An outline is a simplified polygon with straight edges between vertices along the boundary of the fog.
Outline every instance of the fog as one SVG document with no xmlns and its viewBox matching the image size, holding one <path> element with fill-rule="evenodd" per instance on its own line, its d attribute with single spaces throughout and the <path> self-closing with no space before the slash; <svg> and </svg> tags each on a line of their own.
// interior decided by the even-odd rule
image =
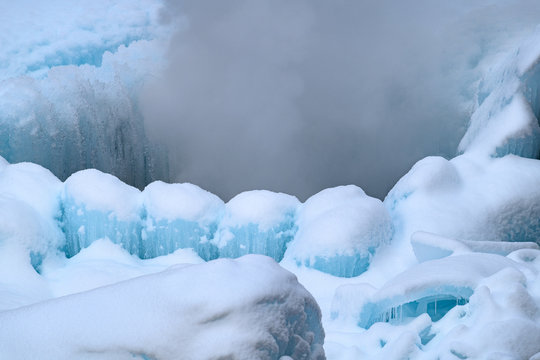
<svg viewBox="0 0 540 360">
<path fill-rule="evenodd" d="M 146 128 L 152 140 L 168 147 L 172 180 L 194 183 L 227 199 L 242 191 L 254 189 L 265 189 L 293 194 L 303 200 L 325 187 L 356 183 L 372 196 L 383 198 L 396 181 L 418 160 L 429 155 L 453 156 L 475 105 L 475 91 L 482 74 L 500 52 L 509 51 L 540 22 L 540 2 L 529 0 L 499 1 L 398 1 L 251 0 L 207 1 L 167 1 L 162 13 L 162 22 L 176 24 L 177 30 L 170 44 L 167 70 L 147 87 L 142 99 Z"/>
</svg>

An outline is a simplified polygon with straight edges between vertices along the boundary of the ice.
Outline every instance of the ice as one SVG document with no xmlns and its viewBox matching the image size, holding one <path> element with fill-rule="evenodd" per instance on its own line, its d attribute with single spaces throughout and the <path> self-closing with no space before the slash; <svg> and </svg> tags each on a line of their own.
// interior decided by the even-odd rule
<svg viewBox="0 0 540 360">
<path fill-rule="evenodd" d="M 247 254 L 263 254 L 271 257 L 277 261 L 282 259 L 287 245 L 292 239 L 296 231 L 296 212 L 300 203 L 296 197 L 281 193 L 276 193 L 264 190 L 241 192 L 226 204 L 224 215 L 220 223 L 213 241 L 219 249 L 219 256 L 234 258 Z"/>
<path fill-rule="evenodd" d="M 289 244 L 285 257 L 294 261 L 299 265 L 307 266 L 336 276 L 349 277 L 357 276 L 366 270 L 375 251 L 382 244 L 388 243 L 392 237 L 393 229 L 389 214 L 379 200 L 366 195 L 363 190 L 353 185 L 349 185 L 324 190 L 310 197 L 300 208 L 298 218 L 298 231 L 293 241 Z"/>
<path fill-rule="evenodd" d="M 293 196 L 261 190 L 241 193 L 226 204 L 216 196 L 191 184 L 150 183 L 142 192 L 123 182 L 142 188 L 155 179 L 168 179 L 167 154 L 147 140 L 139 100 L 145 81 L 159 73 L 171 33 L 161 0 L 98 0 L 81 7 L 66 7 L 63 1 L 38 2 L 23 0 L 0 5 L 3 27 L 0 74 L 0 358 L 108 359 L 323 359 L 323 324 L 326 332 L 325 349 L 329 360 L 376 359 L 540 359 L 540 155 L 540 44 L 540 30 L 514 50 L 490 59 L 474 59 L 480 69 L 492 64 L 478 84 L 477 104 L 455 158 L 429 157 L 421 160 L 395 185 L 382 204 L 353 185 L 323 190 L 302 204 Z M 14 163 L 28 159 L 49 168 L 53 173 L 34 163 Z"/>
<path fill-rule="evenodd" d="M 438 320 L 454 306 L 465 304 L 481 280 L 505 268 L 514 266 L 513 262 L 501 256 L 488 254 L 464 254 L 426 262 L 418 265 L 400 274 L 388 282 L 380 289 L 360 308 L 358 324 L 362 327 L 367 328 L 378 321 L 394 322 L 401 322 L 418 316 L 423 313 L 428 313 L 433 321 Z"/>
<path fill-rule="evenodd" d="M 171 253 L 180 248 L 193 248 L 204 260 L 210 260 L 218 257 L 218 249 L 212 242 L 218 223 L 224 212 L 224 202 L 216 196 L 192 184 L 168 184 L 158 181 L 150 184 L 143 191 L 144 204 L 146 217 L 143 230 L 141 256 L 145 258 L 150 258 Z"/>
<path fill-rule="evenodd" d="M 64 1 L 53 0 L 43 4 L 25 0 L 15 3 L 3 3 L 0 12 L 0 20 L 3 25 L 2 50 L 0 57 L 0 154 L 11 162 L 30 161 L 43 165 L 63 180 L 77 170 L 94 168 L 113 173 L 123 180 L 141 188 L 155 178 L 168 178 L 167 155 L 147 141 L 138 102 L 139 93 L 145 79 L 162 66 L 162 55 L 165 50 L 164 26 L 160 26 L 159 15 L 160 1 L 147 0 L 135 1 L 116 1 L 102 0 L 75 7 L 66 5 Z"/>
<path fill-rule="evenodd" d="M 470 125 L 459 146 L 459 151 L 499 157 L 511 154 L 531 158 L 538 158 L 540 154 L 540 128 L 538 119 L 540 115 L 540 100 L 539 96 L 540 70 L 538 63 L 540 56 L 540 49 L 536 44 L 540 36 L 540 29 L 517 49 L 493 67 L 490 73 L 486 75 L 485 79 L 479 91 L 479 106 L 472 116 Z"/>
<path fill-rule="evenodd" d="M 306 359 L 321 360 L 325 358 L 322 346 L 324 337 L 319 308 L 313 298 L 297 281 L 295 276 L 281 268 L 270 258 L 253 255 L 236 260 L 221 259 L 199 265 L 171 268 L 166 271 L 37 304 L 16 310 L 0 313 L 0 358 L 38 358 L 71 359 L 75 358 L 128 359 L 136 358 L 157 359 L 183 358 L 188 359 L 278 359 L 285 355 L 295 360 Z"/>
<path fill-rule="evenodd" d="M 63 221 L 66 240 L 65 252 L 68 257 L 73 256 L 96 240 L 105 237 L 116 243 L 121 244 L 132 254 L 139 254 L 141 247 L 141 238 L 143 207 L 140 191 L 122 182 L 118 178 L 94 169 L 88 169 L 73 174 L 65 181 L 63 199 Z"/>
</svg>

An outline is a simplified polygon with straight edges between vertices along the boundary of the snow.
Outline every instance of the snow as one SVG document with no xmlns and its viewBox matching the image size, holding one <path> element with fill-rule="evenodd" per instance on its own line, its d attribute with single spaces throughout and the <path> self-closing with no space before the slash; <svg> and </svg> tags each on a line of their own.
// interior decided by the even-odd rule
<svg viewBox="0 0 540 360">
<path fill-rule="evenodd" d="M 408 243 L 412 234 L 418 231 L 428 232 L 450 238 L 471 241 L 492 241 L 537 242 L 540 237 L 540 225 L 539 221 L 540 209 L 540 165 L 539 161 L 509 155 L 502 158 L 478 158 L 465 154 L 448 161 L 442 158 L 427 158 L 420 161 L 395 185 L 386 198 L 384 202 L 392 217 L 397 232 L 392 241 L 403 244 Z M 451 168 L 454 180 L 449 180 L 448 172 Z"/>
<path fill-rule="evenodd" d="M 64 231 L 66 235 L 66 255 L 72 256 L 99 238 L 107 237 L 116 243 L 123 244 L 132 254 L 138 254 L 140 250 L 140 239 L 141 235 L 143 206 L 140 191 L 122 182 L 118 178 L 94 169 L 88 169 L 73 174 L 65 181 L 63 199 L 63 217 Z"/>
<path fill-rule="evenodd" d="M 393 233 L 393 227 L 389 215 L 379 199 L 368 197 L 359 187 L 348 185 L 324 190 L 310 197 L 300 208 L 298 218 L 298 231 L 293 241 L 289 244 L 285 257 L 294 260 L 297 264 L 311 267 L 337 276 L 354 277 L 365 271 L 369 265 L 370 260 L 378 246 L 389 242 Z"/>
<path fill-rule="evenodd" d="M 522 249 L 533 249 L 540 250 L 539 244 L 532 242 L 508 242 L 486 241 L 468 241 L 452 239 L 437 235 L 419 231 L 411 235 L 411 244 L 416 257 L 420 263 L 429 260 L 433 260 L 449 256 L 455 254 L 461 254 L 471 252 L 491 253 L 505 256 L 515 251 Z"/>
<path fill-rule="evenodd" d="M 169 220 L 182 219 L 188 221 L 204 223 L 215 222 L 221 215 L 224 206 L 223 201 L 213 194 L 195 185 L 187 183 L 179 184 L 168 184 L 161 181 L 157 181 L 148 185 L 143 191 L 144 201 L 144 205 L 148 215 L 150 215 L 157 220 Z"/>
<path fill-rule="evenodd" d="M 226 204 L 224 215 L 219 224 L 215 237 L 212 242 L 219 248 L 220 257 L 238 257 L 250 253 L 263 254 L 271 257 L 278 261 L 283 258 L 287 244 L 292 240 L 296 231 L 296 212 L 300 203 L 296 197 L 281 193 L 276 193 L 264 190 L 257 190 L 240 193 Z"/>
<path fill-rule="evenodd" d="M 0 237 L 0 358 L 109 359 L 325 359 L 333 360 L 356 359 L 540 359 L 540 128 L 537 120 L 540 115 L 540 30 L 513 50 L 494 58 L 492 66 L 477 86 L 477 104 L 457 156 L 449 160 L 435 155 L 419 160 L 381 202 L 354 185 L 325 189 L 302 203 L 294 196 L 262 190 L 242 192 L 225 204 L 220 198 L 192 184 L 150 183 L 142 192 L 123 181 L 142 187 L 154 178 L 167 178 L 167 157 L 147 142 L 137 98 L 147 79 L 164 66 L 162 59 L 172 30 L 159 18 L 160 0 L 98 0 L 81 7 L 65 7 L 61 0 L 38 3 L 24 0 L 0 5 L 0 19 L 7 31 L 1 35 L 0 74 Z M 16 162 L 28 158 L 37 163 Z"/>
<path fill-rule="evenodd" d="M 320 321 L 320 312 L 314 299 L 297 281 L 295 276 L 281 268 L 270 259 L 252 255 L 236 260 L 218 260 L 198 265 L 172 267 L 165 271 L 85 292 L 59 298 L 15 310 L 0 313 L 0 357 L 27 359 L 36 357 L 60 359 L 82 358 L 119 359 L 143 358 L 157 359 L 188 358 L 278 359 L 282 356 L 289 356 L 294 359 L 325 359 L 322 345 L 324 334 Z"/>
<path fill-rule="evenodd" d="M 85 2 L 84 6 L 66 6 L 65 1 L 53 0 L 46 3 L 24 0 L 16 2 L 5 2 L 0 5 L 0 19 L 3 29 L 0 41 L 3 50 L 0 56 L 0 152 L 9 162 L 31 161 L 46 167 L 63 180 L 76 171 L 88 168 L 94 168 L 113 173 L 129 183 L 142 187 L 151 179 L 168 176 L 164 157 L 157 154 L 157 148 L 146 141 L 141 113 L 138 108 L 138 94 L 144 80 L 164 66 L 162 56 L 165 50 L 169 29 L 159 21 L 161 2 L 153 0 L 129 1 L 104 0 Z"/>
<path fill-rule="evenodd" d="M 538 59 L 540 55 L 540 48 L 536 45 L 540 36 L 540 30 L 538 30 L 517 49 L 495 64 L 478 91 L 481 95 L 479 107 L 472 115 L 470 124 L 458 147 L 461 152 L 500 157 L 510 154 L 537 159 L 540 154 L 540 127 L 538 121 L 540 111 L 538 93 L 539 76 Z"/>
<path fill-rule="evenodd" d="M 209 241 L 213 239 L 219 220 L 223 216 L 224 202 L 216 196 L 192 184 L 167 184 L 159 181 L 149 184 L 142 193 L 146 217 L 144 224 L 140 254 L 144 258 L 150 258 L 171 253 L 180 248 L 194 248 L 199 255 L 206 260 L 218 258 L 218 249 Z"/>
</svg>

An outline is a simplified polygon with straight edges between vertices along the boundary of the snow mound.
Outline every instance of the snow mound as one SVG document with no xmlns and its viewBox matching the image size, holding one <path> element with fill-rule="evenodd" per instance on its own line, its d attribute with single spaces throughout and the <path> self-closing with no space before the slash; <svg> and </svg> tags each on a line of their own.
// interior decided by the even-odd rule
<svg viewBox="0 0 540 360">
<path fill-rule="evenodd" d="M 382 244 L 389 243 L 393 233 L 393 227 L 389 215 L 380 200 L 368 196 L 358 187 L 351 185 L 326 189 L 310 197 L 299 209 L 298 222 L 298 231 L 293 241 L 289 244 L 285 257 L 294 261 L 298 264 L 313 268 L 336 276 L 349 277 L 357 276 L 366 270 L 375 251 Z"/>
<path fill-rule="evenodd" d="M 297 360 L 304 359 L 325 359 L 322 346 L 324 338 L 320 310 L 312 297 L 297 281 L 295 276 L 281 268 L 269 258 L 252 255 L 235 260 L 216 260 L 205 264 L 176 268 L 89 291 L 68 296 L 11 311 L 0 313 L 0 354 L 1 358 L 108 359 L 226 359 L 279 359 L 284 356 Z"/>
<path fill-rule="evenodd" d="M 430 232 L 444 237 L 469 241 L 539 242 L 540 236 L 540 161 L 512 156 L 482 160 L 466 154 L 457 157 L 449 161 L 438 157 L 432 157 L 421 160 L 396 184 L 385 199 L 384 203 L 391 215 L 397 232 L 393 242 L 409 242 L 412 234 L 418 231 Z"/>
</svg>

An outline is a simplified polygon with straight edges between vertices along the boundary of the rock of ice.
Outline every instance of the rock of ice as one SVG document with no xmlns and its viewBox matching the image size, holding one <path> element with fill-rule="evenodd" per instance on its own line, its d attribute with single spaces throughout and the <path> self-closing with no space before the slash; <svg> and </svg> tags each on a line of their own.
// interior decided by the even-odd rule
<svg viewBox="0 0 540 360">
<path fill-rule="evenodd" d="M 277 261 L 281 261 L 287 245 L 292 239 L 296 231 L 296 212 L 300 203 L 296 197 L 281 193 L 276 193 L 264 190 L 242 192 L 226 203 L 225 212 L 218 228 L 213 242 L 219 249 L 219 256 L 234 258 L 247 254 L 263 254 L 271 257 Z"/>
<path fill-rule="evenodd" d="M 51 359 L 95 358 L 104 359 L 232 359 L 245 360 L 262 359 L 277 360 L 281 358 L 317 360 L 325 359 L 323 347 L 324 333 L 321 323 L 321 313 L 314 299 L 298 282 L 294 275 L 284 270 L 268 257 L 251 255 L 235 260 L 221 259 L 199 265 L 172 268 L 163 272 L 142 277 L 14 310 L 0 313 L 0 357 L 12 359 L 46 358 Z"/>
<path fill-rule="evenodd" d="M 92 169 L 88 169 L 73 174 L 64 182 L 63 207 L 63 228 L 66 238 L 65 252 L 68 257 L 73 256 L 96 240 L 106 237 L 115 243 L 120 244 L 131 253 L 139 255 L 141 248 L 141 238 L 143 207 L 140 191 L 124 183 L 114 176 Z"/>
<path fill-rule="evenodd" d="M 298 264 L 313 268 L 339 277 L 353 277 L 359 275 L 367 269 L 376 249 L 382 244 L 389 243 L 393 234 L 393 226 L 389 215 L 380 200 L 367 196 L 361 188 L 352 185 L 326 189 L 310 197 L 300 208 L 298 218 L 298 231 L 293 241 L 289 244 L 285 257 L 294 261 Z"/>
<path fill-rule="evenodd" d="M 145 258 L 150 258 L 171 253 L 178 249 L 185 248 L 193 248 L 204 260 L 211 260 L 218 257 L 218 249 L 212 241 L 220 219 L 223 215 L 224 207 L 223 201 L 213 194 L 194 185 L 186 183 L 182 184 L 169 184 L 159 181 L 150 184 L 143 190 L 143 199 L 146 217 L 143 230 L 141 256 Z"/>
</svg>

